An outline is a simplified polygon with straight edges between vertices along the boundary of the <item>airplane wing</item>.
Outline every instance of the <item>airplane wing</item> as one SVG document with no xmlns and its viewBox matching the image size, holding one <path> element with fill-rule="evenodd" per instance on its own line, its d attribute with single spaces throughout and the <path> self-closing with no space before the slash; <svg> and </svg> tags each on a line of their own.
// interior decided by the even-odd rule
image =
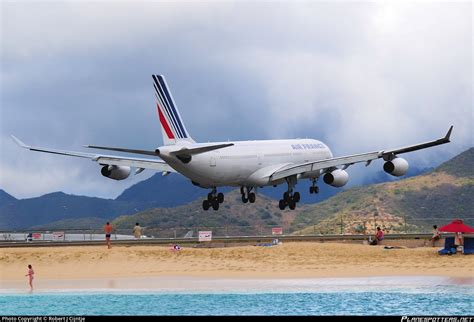
<svg viewBox="0 0 474 322">
<path fill-rule="evenodd" d="M 307 172 L 330 169 L 339 166 L 344 166 L 345 168 L 356 163 L 365 162 L 367 167 L 373 159 L 383 158 L 386 161 L 394 159 L 395 155 L 418 150 L 451 142 L 449 141 L 453 127 L 452 125 L 445 136 L 445 137 L 435 140 L 405 147 L 394 149 L 377 151 L 328 159 L 317 161 L 304 163 L 290 166 L 280 170 L 276 171 L 270 176 L 270 180 L 274 181 Z"/>
<path fill-rule="evenodd" d="M 84 145 L 83 147 L 95 149 L 109 150 L 112 151 L 124 152 L 136 154 L 140 154 L 156 156 L 160 155 L 158 150 L 153 151 L 145 150 L 141 150 L 124 148 L 110 147 L 98 146 L 88 145 Z"/>
<path fill-rule="evenodd" d="M 21 147 L 33 151 L 49 153 L 61 155 L 71 156 L 85 158 L 89 159 L 103 165 L 129 166 L 144 169 L 150 169 L 161 172 L 177 172 L 162 160 L 158 160 L 126 157 L 105 155 L 101 154 L 95 154 L 79 152 L 54 149 L 28 146 L 13 135 L 11 135 L 12 139 Z"/>
</svg>

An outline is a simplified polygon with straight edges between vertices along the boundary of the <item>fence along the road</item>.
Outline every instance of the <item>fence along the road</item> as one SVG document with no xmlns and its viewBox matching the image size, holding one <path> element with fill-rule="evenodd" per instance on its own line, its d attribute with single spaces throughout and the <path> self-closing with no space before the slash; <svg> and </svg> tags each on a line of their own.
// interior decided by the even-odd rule
<svg viewBox="0 0 474 322">
<path fill-rule="evenodd" d="M 318 235 L 351 234 L 358 235 L 362 234 L 373 235 L 378 225 L 388 234 L 420 233 L 431 233 L 433 225 L 441 226 L 451 222 L 453 218 L 439 218 L 409 219 L 392 221 L 375 218 L 371 218 L 361 221 L 346 220 L 342 217 L 335 220 L 310 224 L 303 223 L 290 225 L 283 223 L 279 225 L 257 225 L 253 226 L 245 225 L 206 226 L 184 227 L 142 227 L 142 238 L 184 238 L 197 237 L 200 231 L 212 231 L 214 237 L 263 236 L 268 236 L 278 231 L 285 235 Z M 5 241 L 12 240 L 24 241 L 28 239 L 35 240 L 78 241 L 104 240 L 105 236 L 102 227 L 95 229 L 57 229 L 45 231 L 41 230 L 0 231 L 0 239 Z M 118 240 L 133 239 L 133 227 L 116 229 L 112 235 L 112 239 Z M 474 226 L 474 218 L 461 218 L 468 225 Z"/>
</svg>

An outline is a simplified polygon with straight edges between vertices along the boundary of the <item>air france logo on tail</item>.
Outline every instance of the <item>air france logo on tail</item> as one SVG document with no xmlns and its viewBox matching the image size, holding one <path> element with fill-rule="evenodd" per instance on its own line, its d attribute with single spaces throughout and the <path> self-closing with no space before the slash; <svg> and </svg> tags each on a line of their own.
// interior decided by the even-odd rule
<svg viewBox="0 0 474 322">
<path fill-rule="evenodd" d="M 152 75 L 155 94 L 157 101 L 157 107 L 159 119 L 163 130 L 163 139 L 165 144 L 174 144 L 178 140 L 187 140 L 192 141 L 179 114 L 178 110 L 164 78 L 162 75 Z"/>
</svg>

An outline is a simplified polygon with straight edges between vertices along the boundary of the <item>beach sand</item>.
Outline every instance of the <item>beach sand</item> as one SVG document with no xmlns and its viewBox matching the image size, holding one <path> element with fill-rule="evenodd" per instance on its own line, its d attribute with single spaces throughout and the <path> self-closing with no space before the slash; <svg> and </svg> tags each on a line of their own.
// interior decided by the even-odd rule
<svg viewBox="0 0 474 322">
<path fill-rule="evenodd" d="M 178 252 L 171 251 L 169 246 L 113 246 L 110 250 L 103 246 L 38 247 L 26 248 L 0 248 L 0 288 L 4 289 L 25 287 L 27 265 L 32 264 L 35 271 L 35 284 L 58 288 L 67 288 L 72 286 L 114 288 L 119 284 L 124 287 L 139 286 L 147 286 L 147 280 L 166 281 L 176 286 L 181 283 L 188 285 L 196 280 L 225 279 L 277 279 L 403 276 L 435 276 L 467 281 L 470 285 L 474 279 L 474 256 L 458 254 L 451 256 L 439 256 L 437 252 L 438 248 L 425 247 L 400 249 L 385 249 L 381 246 L 371 246 L 359 244 L 300 242 L 290 242 L 271 247 L 257 246 L 244 246 L 221 248 L 190 248 L 184 247 Z"/>
</svg>

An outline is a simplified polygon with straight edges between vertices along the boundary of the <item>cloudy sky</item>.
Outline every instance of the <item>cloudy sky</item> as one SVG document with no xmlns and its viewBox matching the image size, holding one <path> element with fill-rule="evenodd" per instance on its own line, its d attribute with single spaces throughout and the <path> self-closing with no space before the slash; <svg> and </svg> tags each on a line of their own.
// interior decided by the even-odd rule
<svg viewBox="0 0 474 322">
<path fill-rule="evenodd" d="M 165 74 L 189 133 L 198 141 L 295 138 L 308 137 L 322 140 L 331 147 L 335 156 L 397 147 L 443 137 L 450 125 L 454 125 L 452 143 L 407 155 L 407 161 L 419 168 L 435 166 L 474 145 L 473 126 L 472 3 L 435 1 L 325 2 L 320 1 L 188 2 L 133 1 L 116 3 L 109 1 L 1 1 L 1 62 L 0 187 L 18 198 L 32 197 L 59 190 L 69 193 L 114 198 L 127 187 L 152 175 L 146 171 L 138 176 L 119 182 L 101 177 L 98 164 L 85 160 L 31 152 L 18 148 L 9 137 L 12 133 L 31 145 L 83 151 L 82 144 L 90 144 L 152 149 L 162 144 L 161 133 L 155 111 L 151 73 Z M 381 169 L 382 164 L 379 160 L 368 169 L 361 166 L 350 167 L 353 183 Z"/>
</svg>

